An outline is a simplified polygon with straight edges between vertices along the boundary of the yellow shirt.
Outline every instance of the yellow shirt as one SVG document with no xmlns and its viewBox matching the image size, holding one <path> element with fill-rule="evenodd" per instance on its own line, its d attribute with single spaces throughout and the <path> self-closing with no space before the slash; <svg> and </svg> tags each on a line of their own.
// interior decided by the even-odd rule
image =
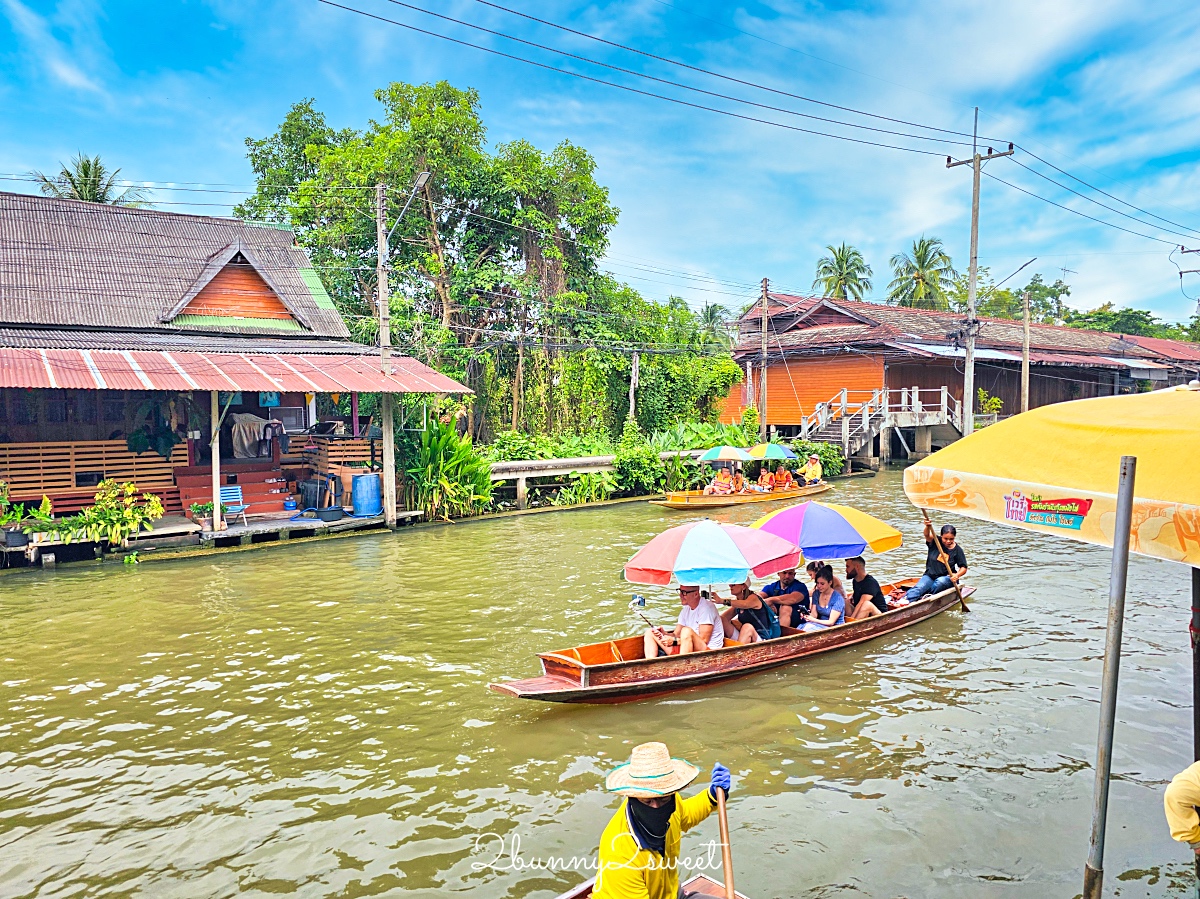
<svg viewBox="0 0 1200 899">
<path fill-rule="evenodd" d="M 630 828 L 627 809 L 628 799 L 624 801 L 602 833 L 598 855 L 598 869 L 591 899 L 677 899 L 679 888 L 678 860 L 680 853 L 681 834 L 695 827 L 711 814 L 716 807 L 706 791 L 686 799 L 677 796 L 675 812 L 671 816 L 665 840 L 665 851 L 663 856 L 640 847 Z"/>
<path fill-rule="evenodd" d="M 814 462 L 810 462 L 805 465 L 803 473 L 806 481 L 820 481 L 823 475 L 823 469 L 820 461 Z"/>
<path fill-rule="evenodd" d="M 1172 838 L 1178 841 L 1187 842 L 1195 846 L 1200 843 L 1200 815 L 1197 810 L 1200 805 L 1200 762 L 1196 762 L 1175 776 L 1167 788 L 1164 798 L 1165 813 Z"/>
</svg>

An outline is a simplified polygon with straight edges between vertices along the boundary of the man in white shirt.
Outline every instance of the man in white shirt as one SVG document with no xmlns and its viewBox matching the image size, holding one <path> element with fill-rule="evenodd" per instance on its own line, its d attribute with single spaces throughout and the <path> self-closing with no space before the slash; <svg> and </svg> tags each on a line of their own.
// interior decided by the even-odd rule
<svg viewBox="0 0 1200 899">
<path fill-rule="evenodd" d="M 723 647 L 724 641 L 724 631 L 719 612 L 710 600 L 701 596 L 699 587 L 682 585 L 679 589 L 682 608 L 675 628 L 670 633 L 659 627 L 647 629 L 644 635 L 645 658 L 653 658 L 659 655 L 684 654 Z"/>
</svg>

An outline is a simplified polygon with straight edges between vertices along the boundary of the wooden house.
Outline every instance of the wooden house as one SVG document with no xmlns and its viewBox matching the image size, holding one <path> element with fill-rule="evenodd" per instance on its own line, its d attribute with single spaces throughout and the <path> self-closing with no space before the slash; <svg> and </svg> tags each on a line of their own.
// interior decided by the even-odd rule
<svg viewBox="0 0 1200 899">
<path fill-rule="evenodd" d="M 966 320 L 963 314 L 826 298 L 770 294 L 768 300 L 766 363 L 767 423 L 781 434 L 806 434 L 845 443 L 846 451 L 887 456 L 894 452 L 925 453 L 933 443 L 948 443 L 961 433 Z M 1030 327 L 1030 407 L 1063 401 L 1184 382 L 1200 375 L 1200 345 L 1098 332 L 1036 323 Z M 1000 415 L 1019 413 L 1023 326 L 1018 320 L 981 318 L 976 335 L 975 385 L 1001 401 Z M 761 306 L 752 307 L 740 320 L 735 355 L 747 376 L 728 396 L 721 415 L 723 421 L 737 420 L 745 406 L 756 405 L 763 367 Z"/>
<path fill-rule="evenodd" d="M 355 432 L 342 437 L 311 435 L 318 393 L 464 393 L 467 388 L 412 359 L 393 354 L 384 371 L 379 349 L 355 343 L 307 257 L 288 229 L 234 220 L 0 192 L 0 475 L 15 499 L 36 501 L 48 495 L 59 512 L 87 505 L 100 478 L 128 480 L 160 496 L 169 512 L 182 512 L 194 501 L 214 500 L 221 485 L 240 485 L 251 514 L 281 513 L 299 467 L 315 468 L 333 459 L 382 459 L 382 448 Z M 186 439 L 164 455 L 129 451 L 127 438 L 156 418 Z M 292 438 L 285 454 L 278 430 L 264 429 L 259 440 L 235 439 L 238 415 L 279 421 Z"/>
</svg>

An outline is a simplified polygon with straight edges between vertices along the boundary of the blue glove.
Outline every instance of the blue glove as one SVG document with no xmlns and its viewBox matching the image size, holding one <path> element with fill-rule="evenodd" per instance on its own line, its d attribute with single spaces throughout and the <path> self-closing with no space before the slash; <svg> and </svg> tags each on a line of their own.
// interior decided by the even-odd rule
<svg viewBox="0 0 1200 899">
<path fill-rule="evenodd" d="M 731 775 L 729 769 L 717 762 L 713 768 L 711 777 L 709 793 L 714 803 L 716 802 L 716 789 L 721 788 L 728 797 L 731 786 Z"/>
</svg>

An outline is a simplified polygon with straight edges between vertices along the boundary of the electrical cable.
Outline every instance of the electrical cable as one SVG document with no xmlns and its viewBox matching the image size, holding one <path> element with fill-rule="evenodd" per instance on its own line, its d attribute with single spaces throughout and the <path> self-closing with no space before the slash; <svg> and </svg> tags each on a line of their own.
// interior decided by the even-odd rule
<svg viewBox="0 0 1200 899">
<path fill-rule="evenodd" d="M 536 61 L 438 33 L 329 0 L 316 0 L 321 4 L 336 8 L 378 21 L 390 24 L 461 46 L 467 47 L 539 68 L 642 96 L 658 99 L 681 106 L 800 133 L 810 134 L 863 145 L 873 146 L 941 158 L 944 154 L 933 151 L 878 142 L 799 127 L 704 105 L 620 84 Z"/>
</svg>

